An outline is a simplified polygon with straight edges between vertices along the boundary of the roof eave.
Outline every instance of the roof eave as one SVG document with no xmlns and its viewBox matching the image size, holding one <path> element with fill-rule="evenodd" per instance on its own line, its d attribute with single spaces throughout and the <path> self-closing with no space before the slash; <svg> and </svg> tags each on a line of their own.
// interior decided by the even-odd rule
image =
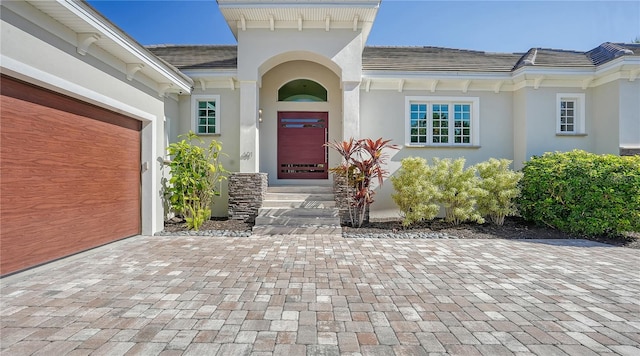
<svg viewBox="0 0 640 356">
<path fill-rule="evenodd" d="M 192 80 L 179 71 L 178 69 L 163 61 L 111 23 L 96 11 L 83 1 L 63 0 L 55 0 L 59 5 L 91 27 L 93 31 L 100 35 L 100 41 L 109 41 L 114 43 L 124 51 L 135 58 L 143 67 L 144 72 L 153 72 L 155 77 L 159 79 L 158 84 L 170 84 L 173 90 L 177 91 L 190 92 L 193 84 Z M 115 56 L 120 58 L 120 53 L 110 53 Z M 56 19 L 64 24 L 64 20 Z M 48 16 L 55 16 L 52 13 Z"/>
</svg>

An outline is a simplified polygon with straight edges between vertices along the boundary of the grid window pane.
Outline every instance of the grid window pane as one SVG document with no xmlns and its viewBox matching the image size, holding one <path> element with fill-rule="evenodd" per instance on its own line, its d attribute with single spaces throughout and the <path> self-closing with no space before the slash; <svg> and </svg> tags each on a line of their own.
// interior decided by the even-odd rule
<svg viewBox="0 0 640 356">
<path fill-rule="evenodd" d="M 470 127 L 471 109 L 471 104 L 454 104 L 454 127 L 458 128 L 460 127 L 464 127 L 464 130 L 457 129 L 453 132 L 454 136 L 454 143 L 470 143 L 470 129 L 467 129 Z"/>
<path fill-rule="evenodd" d="M 447 138 L 448 132 L 448 123 L 449 119 L 448 104 L 432 104 L 432 128 L 431 132 L 433 140 L 431 141 L 434 143 L 444 143 L 448 142 Z"/>
<path fill-rule="evenodd" d="M 471 103 L 458 103 L 446 102 L 418 103 L 411 103 L 409 117 L 409 139 L 411 143 L 452 144 L 467 145 L 471 143 Z"/>
<path fill-rule="evenodd" d="M 575 100 L 561 100 L 560 111 L 560 132 L 574 132 L 575 128 L 574 124 L 576 116 L 575 107 L 576 103 Z"/>
<path fill-rule="evenodd" d="M 198 133 L 207 134 L 211 134 L 216 133 L 216 126 L 217 122 L 216 111 L 216 101 L 198 101 L 198 111 L 197 124 L 198 122 L 197 131 Z"/>
<path fill-rule="evenodd" d="M 410 113 L 411 120 L 410 124 L 412 128 L 411 137 L 411 143 L 425 143 L 427 139 L 427 134 L 426 130 L 427 124 L 427 104 L 411 104 L 411 115 Z M 420 129 L 415 130 L 416 127 Z"/>
</svg>

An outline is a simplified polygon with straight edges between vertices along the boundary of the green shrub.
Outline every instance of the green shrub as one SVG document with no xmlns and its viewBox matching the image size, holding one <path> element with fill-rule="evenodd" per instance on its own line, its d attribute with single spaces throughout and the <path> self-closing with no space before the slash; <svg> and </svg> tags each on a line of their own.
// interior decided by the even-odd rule
<svg viewBox="0 0 640 356">
<path fill-rule="evenodd" d="M 483 192 L 478 187 L 478 179 L 475 175 L 475 167 L 464 169 L 465 161 L 462 157 L 457 160 L 433 158 L 433 165 L 428 165 L 425 159 L 419 158 L 404 158 L 402 162 L 402 167 L 397 176 L 391 178 L 396 192 L 392 197 L 399 207 L 404 218 L 402 223 L 406 226 L 416 221 L 433 219 L 439 211 L 439 204 L 445 208 L 445 220 L 455 225 L 468 221 L 485 222 L 476 209 L 476 197 Z"/>
<path fill-rule="evenodd" d="M 440 208 L 436 201 L 439 195 L 438 189 L 434 184 L 430 183 L 433 176 L 433 169 L 427 163 L 425 159 L 417 157 L 410 157 L 402 160 L 400 169 L 391 179 L 395 192 L 392 196 L 393 200 L 398 205 L 403 217 L 402 225 L 407 226 L 417 221 L 426 220 L 430 220 L 434 218 L 438 215 Z"/>
<path fill-rule="evenodd" d="M 491 157 L 488 161 L 482 162 L 475 166 L 478 172 L 480 179 L 477 186 L 483 191 L 477 197 L 477 201 L 479 213 L 484 217 L 488 217 L 490 221 L 497 225 L 503 225 L 506 216 L 514 215 L 517 211 L 515 200 L 520 194 L 520 190 L 518 183 L 522 179 L 523 173 L 510 170 L 509 167 L 512 161 L 505 159 L 499 160 Z"/>
<path fill-rule="evenodd" d="M 168 198 L 170 207 L 178 214 L 184 216 L 187 223 L 188 228 L 197 230 L 211 215 L 210 207 L 213 202 L 213 197 L 220 194 L 220 182 L 227 178 L 223 175 L 227 172 L 219 161 L 222 145 L 214 140 L 205 148 L 192 144 L 193 140 L 198 140 L 201 144 L 203 141 L 190 131 L 183 140 L 170 144 L 167 150 L 172 159 L 167 165 L 170 167 L 171 178 L 165 192 Z"/>
<path fill-rule="evenodd" d="M 433 158 L 434 168 L 433 183 L 438 187 L 440 194 L 438 200 L 445 208 L 445 220 L 456 225 L 466 221 L 474 221 L 482 224 L 484 220 L 478 212 L 476 208 L 476 197 L 482 193 L 478 186 L 478 179 L 475 175 L 476 171 L 475 167 L 464 168 L 465 162 L 465 158 L 459 158 L 455 160 Z"/>
<path fill-rule="evenodd" d="M 577 150 L 564 153 L 547 153 L 539 157 L 534 157 L 524 165 L 524 176 L 521 182 L 522 195 L 518 202 L 521 215 L 526 219 L 542 224 L 548 225 L 569 233 L 591 236 L 605 234 L 613 235 L 631 231 L 640 231 L 640 156 L 622 157 L 610 155 L 597 155 Z"/>
</svg>

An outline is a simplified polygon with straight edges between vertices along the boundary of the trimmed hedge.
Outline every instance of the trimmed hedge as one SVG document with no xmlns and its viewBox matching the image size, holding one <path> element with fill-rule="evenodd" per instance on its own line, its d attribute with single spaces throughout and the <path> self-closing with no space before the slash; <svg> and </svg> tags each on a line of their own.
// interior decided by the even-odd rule
<svg viewBox="0 0 640 356">
<path fill-rule="evenodd" d="M 521 196 L 518 201 L 519 210 L 524 219 L 553 227 L 565 232 L 586 236 L 605 235 L 616 235 L 631 231 L 640 231 L 640 156 L 621 157 L 612 155 L 598 155 L 578 150 L 568 152 L 547 153 L 542 156 L 536 157 L 525 163 L 523 170 L 524 176 L 521 182 Z"/>
</svg>

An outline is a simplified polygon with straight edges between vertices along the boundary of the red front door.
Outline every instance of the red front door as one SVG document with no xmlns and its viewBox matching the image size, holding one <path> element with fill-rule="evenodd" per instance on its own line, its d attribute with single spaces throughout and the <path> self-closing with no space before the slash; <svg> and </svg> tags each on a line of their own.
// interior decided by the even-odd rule
<svg viewBox="0 0 640 356">
<path fill-rule="evenodd" d="M 328 173 L 327 148 L 323 146 L 328 141 L 328 112 L 278 112 L 278 146 L 277 151 L 278 179 L 328 179 Z"/>
</svg>

